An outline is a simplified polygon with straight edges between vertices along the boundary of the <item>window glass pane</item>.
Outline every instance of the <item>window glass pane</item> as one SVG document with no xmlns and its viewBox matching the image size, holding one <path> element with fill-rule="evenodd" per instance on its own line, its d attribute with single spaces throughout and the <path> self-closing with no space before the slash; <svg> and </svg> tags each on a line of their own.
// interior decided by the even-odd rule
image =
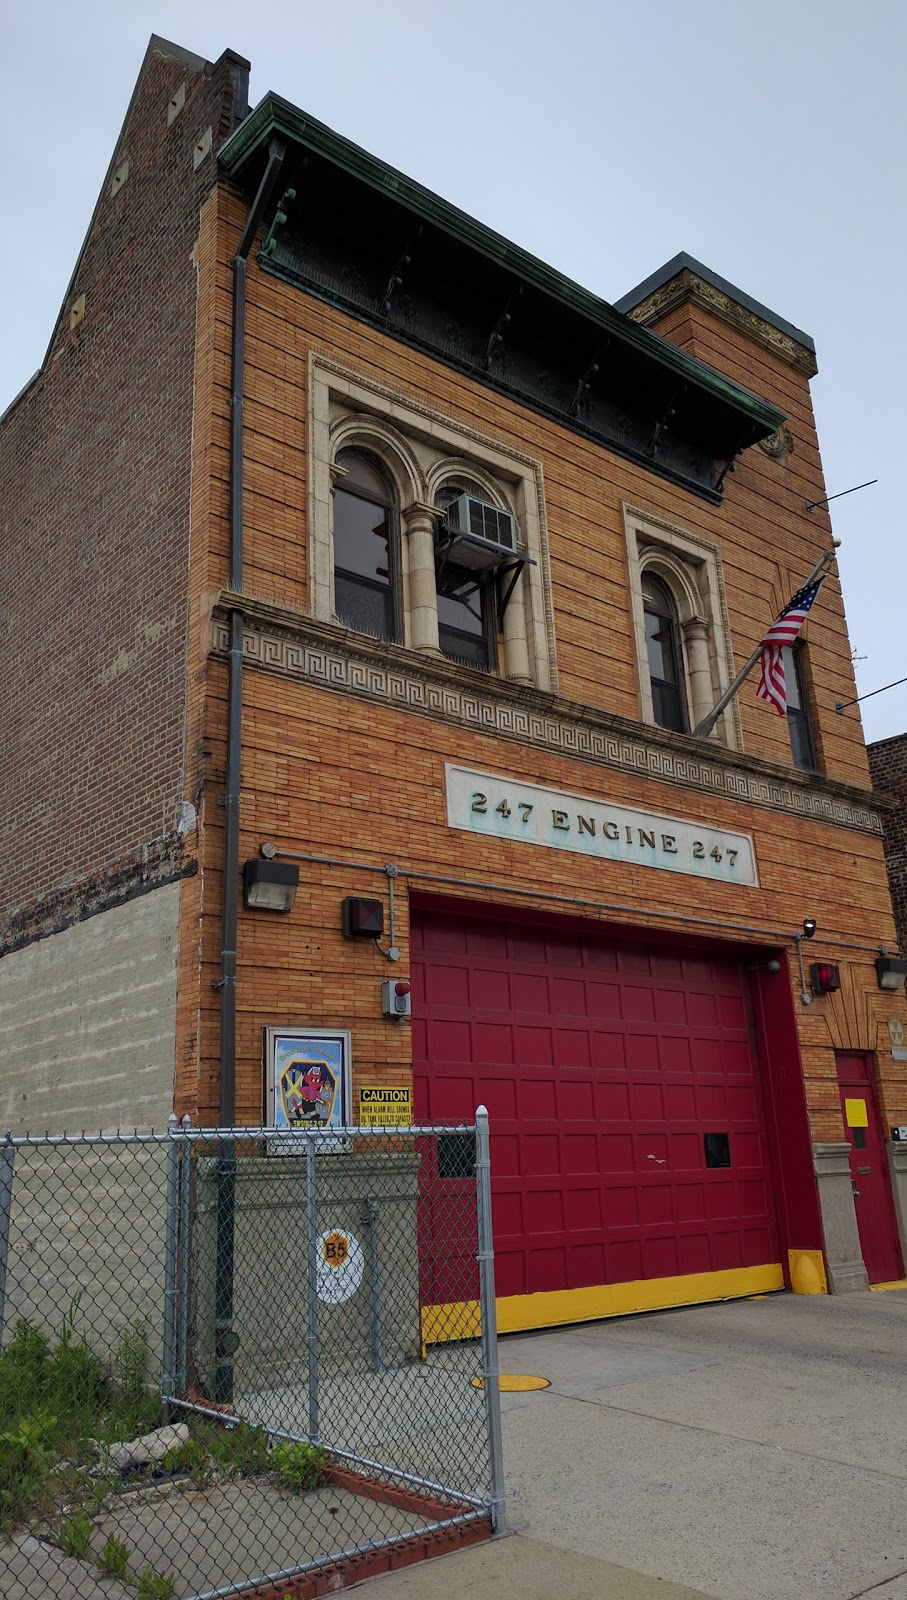
<svg viewBox="0 0 907 1600">
<path fill-rule="evenodd" d="M 392 594 L 389 588 L 372 584 L 363 579 L 348 578 L 337 571 L 335 575 L 335 602 L 338 619 L 350 628 L 384 639 L 393 639 L 395 635 Z"/>
<path fill-rule="evenodd" d="M 785 646 L 782 650 L 782 657 L 785 675 L 787 706 L 797 710 L 803 710 L 798 670 L 795 651 L 791 646 Z"/>
<path fill-rule="evenodd" d="M 489 636 L 491 596 L 488 578 L 476 583 L 476 575 L 447 563 L 437 577 L 437 599 L 440 648 L 445 655 L 488 670 L 492 664 Z"/>
<path fill-rule="evenodd" d="M 391 504 L 391 496 L 388 485 L 378 467 L 359 452 L 348 451 L 339 453 L 336 463 L 346 469 L 346 477 L 342 480 L 345 487 L 349 488 L 358 487 L 386 504 Z"/>
<path fill-rule="evenodd" d="M 816 767 L 814 750 L 808 716 L 804 712 L 788 709 L 788 722 L 794 766 L 806 771 L 814 771 Z"/>
<path fill-rule="evenodd" d="M 674 628 L 671 620 L 646 610 L 645 618 L 649 671 L 653 678 L 676 684 L 678 675 L 674 643 Z"/>
<path fill-rule="evenodd" d="M 390 529 L 388 509 L 349 493 L 344 489 L 337 489 L 334 495 L 334 553 L 335 567 L 345 572 L 358 574 L 389 585 L 390 581 L 389 550 Z"/>
<path fill-rule="evenodd" d="M 656 724 L 672 731 L 686 732 L 686 723 L 682 699 L 677 685 L 660 682 L 653 677 L 651 685 L 653 704 L 653 712 Z"/>
</svg>

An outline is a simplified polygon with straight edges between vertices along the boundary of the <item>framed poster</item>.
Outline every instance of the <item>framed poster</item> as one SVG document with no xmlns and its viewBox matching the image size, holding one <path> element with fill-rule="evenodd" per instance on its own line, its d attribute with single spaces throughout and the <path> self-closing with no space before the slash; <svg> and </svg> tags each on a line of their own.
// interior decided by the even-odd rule
<svg viewBox="0 0 907 1600">
<path fill-rule="evenodd" d="M 305 1144 L 290 1137 L 295 1132 L 321 1132 L 349 1127 L 351 1101 L 350 1078 L 350 1030 L 327 1030 L 273 1026 L 264 1029 L 265 1099 L 265 1123 L 288 1136 L 272 1142 L 274 1153 L 298 1153 Z M 336 1141 L 322 1141 L 319 1147 L 346 1148 L 348 1141 L 339 1137 Z"/>
</svg>

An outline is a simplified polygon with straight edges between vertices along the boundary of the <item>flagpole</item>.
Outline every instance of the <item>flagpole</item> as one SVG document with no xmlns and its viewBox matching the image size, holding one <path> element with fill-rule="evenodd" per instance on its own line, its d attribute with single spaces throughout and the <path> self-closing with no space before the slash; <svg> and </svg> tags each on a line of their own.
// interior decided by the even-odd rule
<svg viewBox="0 0 907 1600">
<path fill-rule="evenodd" d="M 712 732 L 718 719 L 736 695 L 749 674 L 761 657 L 763 646 L 761 642 L 713 708 L 697 725 L 692 732 L 693 737 L 708 738 Z M 832 549 L 826 551 L 802 585 L 797 589 L 808 587 L 819 575 L 828 564 L 834 560 L 840 541 L 835 541 Z"/>
</svg>

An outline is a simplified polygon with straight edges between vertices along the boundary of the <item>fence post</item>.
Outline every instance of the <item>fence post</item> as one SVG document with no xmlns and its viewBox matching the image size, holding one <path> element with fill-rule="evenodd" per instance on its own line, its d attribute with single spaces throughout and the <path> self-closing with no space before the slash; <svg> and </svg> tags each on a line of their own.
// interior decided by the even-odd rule
<svg viewBox="0 0 907 1600">
<path fill-rule="evenodd" d="M 168 1143 L 166 1147 L 167 1174 L 165 1231 L 163 1351 L 162 1356 L 162 1423 L 169 1423 L 174 1412 L 169 1399 L 175 1392 L 175 1370 L 177 1338 L 178 1254 L 179 1230 L 179 1147 L 175 1136 L 178 1128 L 178 1119 L 172 1112 L 168 1119 Z"/>
<path fill-rule="evenodd" d="M 179 1222 L 177 1307 L 176 1371 L 177 1393 L 182 1394 L 186 1388 L 188 1361 L 188 1330 L 190 1275 L 190 1212 L 192 1145 L 188 1138 L 179 1140 Z M 187 1112 L 182 1118 L 181 1129 L 185 1134 L 191 1127 L 191 1119 Z"/>
<path fill-rule="evenodd" d="M 317 1261 L 317 1221 L 315 1147 L 314 1137 L 306 1138 L 306 1185 L 308 1350 L 309 1406 L 309 1434 L 312 1444 L 319 1441 L 319 1383 Z"/>
<path fill-rule="evenodd" d="M 506 1530 L 506 1516 L 495 1293 L 491 1193 L 491 1174 L 488 1111 L 483 1105 L 476 1110 L 476 1159 L 478 1256 L 480 1286 L 482 1367 L 489 1452 L 490 1480 L 490 1504 L 493 1533 L 500 1534 Z"/>
<path fill-rule="evenodd" d="M 15 1147 L 12 1142 L 12 1134 L 8 1131 L 0 1152 L 0 1343 L 2 1343 L 5 1327 L 5 1299 L 12 1198 Z"/>
<path fill-rule="evenodd" d="M 372 1317 L 373 1368 L 376 1373 L 383 1371 L 383 1338 L 378 1237 L 378 1204 L 373 1198 L 367 1197 L 364 1203 L 362 1222 L 369 1234 L 370 1286 Z"/>
</svg>

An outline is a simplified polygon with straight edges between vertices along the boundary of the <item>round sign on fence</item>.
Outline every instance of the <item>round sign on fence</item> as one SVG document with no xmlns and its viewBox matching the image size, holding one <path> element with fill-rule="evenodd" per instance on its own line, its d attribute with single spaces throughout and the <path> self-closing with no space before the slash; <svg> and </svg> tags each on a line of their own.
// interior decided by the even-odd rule
<svg viewBox="0 0 907 1600">
<path fill-rule="evenodd" d="M 363 1251 L 357 1239 L 338 1227 L 322 1232 L 316 1243 L 317 1268 L 316 1273 L 316 1287 L 318 1298 L 325 1303 L 336 1304 L 343 1302 L 354 1294 L 362 1281 L 364 1266 Z"/>
</svg>

